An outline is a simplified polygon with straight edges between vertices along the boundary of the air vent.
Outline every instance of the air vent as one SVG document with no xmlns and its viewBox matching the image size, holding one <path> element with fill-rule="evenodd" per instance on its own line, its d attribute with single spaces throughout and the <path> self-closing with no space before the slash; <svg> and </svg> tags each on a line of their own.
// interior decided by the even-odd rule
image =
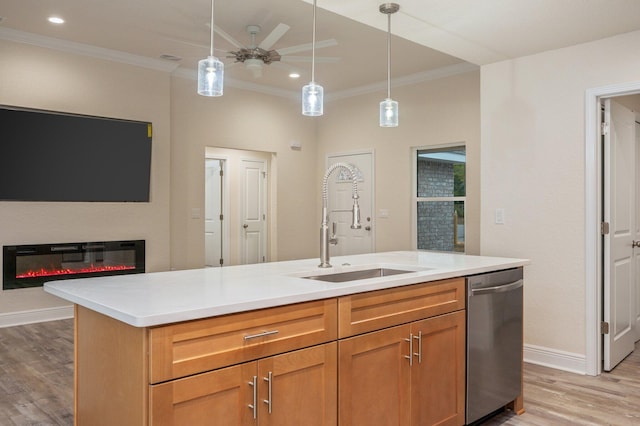
<svg viewBox="0 0 640 426">
<path fill-rule="evenodd" d="M 168 54 L 163 54 L 159 56 L 161 57 L 159 58 L 171 61 L 181 61 L 182 59 L 183 58 L 174 55 Z"/>
</svg>

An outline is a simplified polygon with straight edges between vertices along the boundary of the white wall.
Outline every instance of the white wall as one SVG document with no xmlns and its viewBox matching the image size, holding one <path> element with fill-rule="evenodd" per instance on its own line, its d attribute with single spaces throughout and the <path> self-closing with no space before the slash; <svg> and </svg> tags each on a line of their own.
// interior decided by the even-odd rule
<svg viewBox="0 0 640 426">
<path fill-rule="evenodd" d="M 525 271 L 525 343 L 572 357 L 579 363 L 586 353 L 585 319 L 585 93 L 587 89 L 640 80 L 640 57 L 637 53 L 640 32 L 634 32 L 612 38 L 485 66 L 481 70 L 481 137 L 482 143 L 481 176 L 482 203 L 481 250 L 483 255 L 499 255 L 529 258 L 533 262 Z M 505 225 L 497 225 L 493 223 L 496 208 L 505 209 Z"/>
<path fill-rule="evenodd" d="M 377 210 L 384 209 L 389 211 L 389 218 L 380 218 L 376 212 L 376 251 L 403 250 L 411 249 L 412 235 L 411 211 L 413 194 L 411 185 L 412 173 L 411 147 L 434 146 L 456 143 L 465 143 L 467 155 L 467 200 L 465 224 L 467 254 L 478 254 L 480 245 L 480 154 L 479 127 L 480 123 L 479 106 L 480 101 L 479 72 L 475 71 L 440 79 L 392 89 L 392 97 L 399 102 L 399 126 L 395 128 L 380 128 L 378 120 L 379 114 L 379 103 L 386 93 L 364 95 L 327 103 L 325 107 L 325 115 L 320 118 L 318 132 L 317 181 L 320 182 L 325 170 L 326 155 L 360 150 L 375 150 L 375 202 Z M 317 223 L 320 223 L 320 196 L 318 192 L 317 202 Z"/>
<path fill-rule="evenodd" d="M 169 145 L 170 81 L 167 73 L 50 50 L 24 44 L 0 41 L 0 104 L 153 122 L 154 129 L 152 152 L 151 200 L 147 203 L 68 203 L 0 202 L 0 245 L 52 243 L 130 239 L 146 239 L 146 265 L 148 272 L 169 269 Z M 6 325 L 2 319 L 19 312 L 59 308 L 70 304 L 45 293 L 41 288 L 8 290 L 0 292 L 0 325 Z"/>
</svg>

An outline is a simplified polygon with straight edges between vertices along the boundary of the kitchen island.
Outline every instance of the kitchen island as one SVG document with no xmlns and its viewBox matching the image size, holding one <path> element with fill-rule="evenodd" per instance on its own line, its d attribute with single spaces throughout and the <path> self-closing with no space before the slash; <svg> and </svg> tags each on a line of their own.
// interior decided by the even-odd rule
<svg viewBox="0 0 640 426">
<path fill-rule="evenodd" d="M 355 425 L 374 418 L 380 424 L 464 424 L 465 276 L 525 266 L 528 260 L 420 252 L 391 252 L 333 258 L 334 268 L 317 268 L 318 259 L 49 282 L 44 290 L 76 304 L 75 329 L 75 420 L 78 425 L 284 424 Z M 403 271 L 394 275 L 340 282 L 322 281 L 323 275 L 375 269 Z"/>
</svg>

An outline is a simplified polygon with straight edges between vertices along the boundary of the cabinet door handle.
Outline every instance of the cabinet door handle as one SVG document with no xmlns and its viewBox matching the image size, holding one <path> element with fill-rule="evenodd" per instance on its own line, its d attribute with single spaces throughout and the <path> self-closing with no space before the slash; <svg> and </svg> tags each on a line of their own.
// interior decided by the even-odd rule
<svg viewBox="0 0 640 426">
<path fill-rule="evenodd" d="M 410 334 L 410 337 L 407 339 L 403 339 L 407 342 L 409 342 L 409 355 L 405 355 L 404 357 L 405 359 L 409 359 L 410 365 L 411 367 L 413 364 L 413 334 Z"/>
<path fill-rule="evenodd" d="M 252 408 L 253 416 L 254 421 L 257 417 L 257 376 L 253 376 L 253 377 L 252 381 L 248 382 L 249 386 L 253 386 L 253 404 L 249 404 L 248 406 L 251 410 Z"/>
<path fill-rule="evenodd" d="M 245 341 L 261 337 L 277 334 L 280 331 L 276 330 L 272 330 L 270 331 L 264 331 L 264 332 L 251 335 L 245 335 L 244 338 Z"/>
<path fill-rule="evenodd" d="M 268 373 L 268 377 L 263 377 L 263 380 L 267 382 L 268 384 L 268 399 L 262 401 L 268 406 L 268 413 L 271 414 L 272 412 L 272 384 L 273 374 L 271 371 Z"/>
<path fill-rule="evenodd" d="M 422 331 L 419 331 L 419 333 L 416 337 L 414 334 L 413 338 L 418 340 L 418 351 L 416 354 L 414 351 L 413 355 L 417 356 L 419 364 L 423 363 L 422 362 Z"/>
</svg>

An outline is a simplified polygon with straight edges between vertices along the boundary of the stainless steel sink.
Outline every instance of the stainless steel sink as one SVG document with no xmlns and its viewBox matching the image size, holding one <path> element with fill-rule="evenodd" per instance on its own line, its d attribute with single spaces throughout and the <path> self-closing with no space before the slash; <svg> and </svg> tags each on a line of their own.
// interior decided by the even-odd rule
<svg viewBox="0 0 640 426">
<path fill-rule="evenodd" d="M 364 270 L 344 272 L 330 274 L 309 276 L 302 277 L 307 279 L 324 281 L 329 282 L 343 282 L 367 279 L 383 277 L 407 273 L 417 272 L 416 271 L 385 268 L 374 268 Z"/>
</svg>

